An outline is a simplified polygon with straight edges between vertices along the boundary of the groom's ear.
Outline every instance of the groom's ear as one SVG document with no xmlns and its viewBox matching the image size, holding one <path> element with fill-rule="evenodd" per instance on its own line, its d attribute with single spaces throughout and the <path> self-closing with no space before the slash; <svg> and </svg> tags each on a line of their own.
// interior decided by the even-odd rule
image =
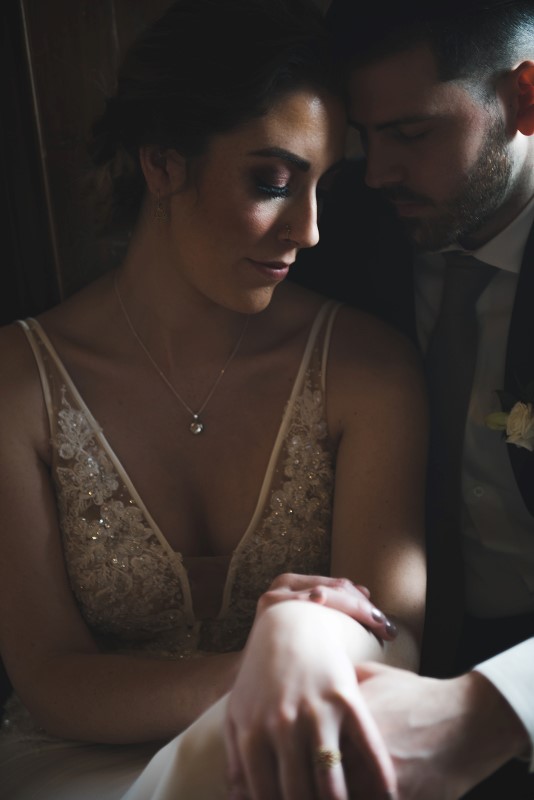
<svg viewBox="0 0 534 800">
<path fill-rule="evenodd" d="M 517 105 L 516 118 L 516 124 L 517 130 L 526 136 L 530 136 L 534 134 L 534 62 L 530 61 L 525 61 L 518 66 L 514 71 L 516 91 L 516 101 Z"/>
</svg>

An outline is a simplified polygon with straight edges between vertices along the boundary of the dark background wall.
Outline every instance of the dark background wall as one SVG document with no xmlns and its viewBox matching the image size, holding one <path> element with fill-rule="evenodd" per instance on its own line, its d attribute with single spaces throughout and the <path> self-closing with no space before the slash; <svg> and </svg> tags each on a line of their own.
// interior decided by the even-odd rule
<svg viewBox="0 0 534 800">
<path fill-rule="evenodd" d="M 6 77 L 0 124 L 0 153 L 1 211 L 7 233 L 3 249 L 0 289 L 0 324 L 47 308 L 107 267 L 114 254 L 114 241 L 97 241 L 89 224 L 82 186 L 87 163 L 85 150 L 87 135 L 92 121 L 102 108 L 105 96 L 112 90 L 115 70 L 124 50 L 139 31 L 166 7 L 168 0 L 4 0 L 0 13 L 2 37 L 2 74 Z"/>
</svg>

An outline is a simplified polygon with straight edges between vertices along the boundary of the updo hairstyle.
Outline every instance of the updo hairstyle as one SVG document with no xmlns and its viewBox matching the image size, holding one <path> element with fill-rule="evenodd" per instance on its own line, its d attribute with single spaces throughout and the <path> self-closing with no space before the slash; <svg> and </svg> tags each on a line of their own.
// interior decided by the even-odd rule
<svg viewBox="0 0 534 800">
<path fill-rule="evenodd" d="M 250 119 L 261 116 L 285 93 L 304 88 L 339 93 L 340 80 L 334 73 L 321 13 L 312 0 L 177 0 L 130 48 L 119 71 L 115 95 L 107 100 L 104 113 L 95 124 L 89 150 L 94 166 L 94 182 L 98 189 L 100 206 L 105 209 L 104 220 L 106 228 L 130 228 L 135 224 L 146 188 L 138 157 L 139 148 L 147 145 L 175 149 L 189 161 L 204 154 L 213 136 L 232 130 Z"/>
</svg>

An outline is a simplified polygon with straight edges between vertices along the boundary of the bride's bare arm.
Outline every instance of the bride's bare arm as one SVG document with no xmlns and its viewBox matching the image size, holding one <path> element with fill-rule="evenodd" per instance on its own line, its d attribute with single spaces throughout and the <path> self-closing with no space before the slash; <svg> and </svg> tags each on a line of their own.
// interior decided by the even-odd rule
<svg viewBox="0 0 534 800">
<path fill-rule="evenodd" d="M 423 624 L 426 586 L 426 568 L 424 546 L 424 506 L 427 436 L 427 415 L 426 392 L 418 354 L 407 340 L 377 320 L 364 316 L 359 324 L 350 313 L 340 318 L 334 329 L 327 378 L 328 423 L 333 429 L 337 424 L 340 437 L 336 463 L 331 572 L 362 583 L 369 588 L 374 603 L 397 625 L 399 632 L 395 645 L 387 650 L 387 662 L 417 670 L 419 663 L 419 647 Z"/>
</svg>

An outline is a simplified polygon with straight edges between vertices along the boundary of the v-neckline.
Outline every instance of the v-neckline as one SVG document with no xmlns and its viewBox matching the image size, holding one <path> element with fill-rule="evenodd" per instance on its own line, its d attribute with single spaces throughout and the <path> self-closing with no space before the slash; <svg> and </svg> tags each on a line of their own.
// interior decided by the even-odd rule
<svg viewBox="0 0 534 800">
<path fill-rule="evenodd" d="M 127 489 L 131 497 L 144 516 L 146 522 L 168 555 L 181 583 L 184 596 L 184 602 L 192 619 L 196 621 L 189 577 L 184 562 L 184 556 L 180 551 L 174 550 L 158 524 L 153 517 L 103 430 L 80 393 L 53 344 L 40 323 L 34 318 L 28 318 L 30 328 L 34 328 L 60 373 L 71 394 L 97 438 L 102 448 L 111 461 L 119 477 Z M 318 332 L 327 313 L 335 304 L 331 301 L 326 301 L 318 310 L 312 323 L 290 394 L 283 411 L 281 421 L 260 487 L 259 493 L 252 516 L 244 532 L 232 552 L 223 586 L 221 607 L 215 619 L 222 619 L 227 614 L 239 554 L 256 528 L 265 506 L 265 501 L 271 486 L 275 466 L 288 428 L 295 399 L 301 388 Z"/>
</svg>

